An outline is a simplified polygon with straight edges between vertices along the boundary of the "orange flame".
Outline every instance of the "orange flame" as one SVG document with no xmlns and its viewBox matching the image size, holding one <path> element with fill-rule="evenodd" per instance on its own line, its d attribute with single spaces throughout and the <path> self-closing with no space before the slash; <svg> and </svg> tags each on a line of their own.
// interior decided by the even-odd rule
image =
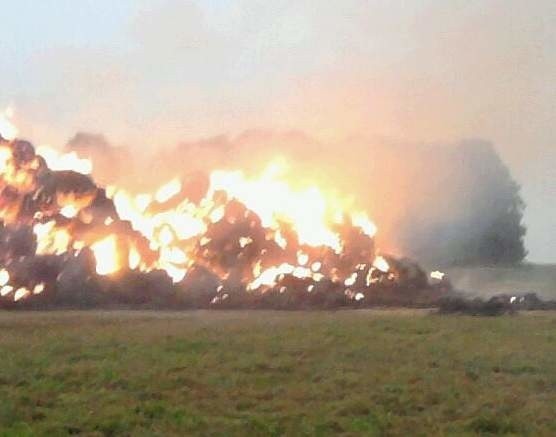
<svg viewBox="0 0 556 437">
<path fill-rule="evenodd" d="M 92 162 L 88 159 L 79 158 L 76 152 L 62 153 L 48 146 L 44 145 L 37 147 L 36 153 L 44 158 L 49 168 L 56 171 L 71 170 L 83 174 L 92 174 Z"/>
<path fill-rule="evenodd" d="M 18 133 L 17 129 L 11 120 L 14 114 L 13 107 L 9 107 L 4 110 L 4 112 L 0 114 L 0 136 L 9 141 L 13 140 L 17 137 Z"/>
<path fill-rule="evenodd" d="M 268 259 L 251 260 L 242 268 L 243 280 L 249 290 L 274 286 L 286 275 L 318 281 L 324 278 L 324 272 L 335 280 L 343 281 L 346 287 L 356 286 L 358 274 L 347 267 L 341 272 L 327 264 L 327 257 L 353 259 L 346 247 L 351 242 L 341 234 L 346 225 L 360 228 L 355 238 L 361 237 L 371 248 L 363 250 L 362 270 L 372 262 L 372 269 L 388 274 L 390 267 L 385 257 L 375 256 L 371 240 L 378 229 L 364 212 L 350 210 L 348 202 L 314 186 L 299 186 L 288 182 L 285 160 L 272 161 L 257 177 L 247 176 L 242 172 L 217 170 L 209 174 L 209 186 L 204 198 L 196 202 L 188 199 L 181 181 L 175 177 L 152 193 L 132 193 L 116 187 L 107 187 L 106 194 L 112 201 L 115 209 L 95 223 L 95 231 L 82 231 L 94 218 L 93 203 L 100 190 L 82 193 L 64 192 L 48 193 L 47 206 L 37 211 L 30 223 L 37 242 L 36 254 L 75 254 L 89 245 L 96 263 L 96 272 L 100 275 L 111 275 L 123 269 L 147 271 L 163 268 L 174 282 L 181 282 L 194 264 L 210 264 L 202 257 L 212 252 L 220 238 L 210 232 L 216 228 L 228 229 L 243 218 L 233 217 L 234 204 L 239 203 L 246 208 L 242 215 L 250 229 L 261 226 L 264 243 L 273 243 L 260 251 L 261 256 L 269 251 Z M 43 187 L 37 187 L 37 173 L 44 169 L 43 161 L 33 156 L 22 164 L 14 154 L 9 142 L 0 146 L 0 184 L 15 188 L 16 200 L 0 203 L 0 218 L 7 224 L 18 223 L 24 195 L 40 192 Z M 75 152 L 62 153 L 43 145 L 35 152 L 43 157 L 49 168 L 55 171 L 68 170 L 87 175 L 93 171 L 91 161 L 79 157 Z M 235 235 L 233 241 L 226 245 L 240 248 L 244 255 L 259 250 L 259 241 L 247 229 L 244 234 Z M 18 131 L 9 121 L 10 111 L 0 115 L 0 132 L 5 139 L 14 139 Z M 30 291 L 22 286 L 16 289 L 13 299 L 18 300 L 44 291 L 44 284 L 38 284 Z M 10 294 L 13 290 L 7 270 L 0 270 L 0 295 Z M 128 239 L 124 229 L 122 221 L 127 221 L 136 234 Z M 226 279 L 230 272 L 219 272 L 220 279 Z M 375 281 L 369 270 L 367 286 Z M 281 254 L 280 260 L 272 251 L 276 248 Z M 146 256 L 150 249 L 154 254 L 152 258 Z M 353 299 L 363 299 L 357 293 Z M 249 222 L 251 215 L 258 218 Z M 227 250 L 221 247 L 216 252 Z"/>
<path fill-rule="evenodd" d="M 115 235 L 109 235 L 109 236 L 91 245 L 92 250 L 96 261 L 96 272 L 100 275 L 108 275 L 119 271 L 121 267 L 117 251 L 117 243 Z"/>
</svg>

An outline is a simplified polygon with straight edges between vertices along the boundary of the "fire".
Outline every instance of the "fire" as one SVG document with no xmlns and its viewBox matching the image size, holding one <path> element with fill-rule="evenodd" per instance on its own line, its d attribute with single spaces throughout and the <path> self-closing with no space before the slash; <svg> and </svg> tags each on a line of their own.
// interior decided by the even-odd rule
<svg viewBox="0 0 556 437">
<path fill-rule="evenodd" d="M 44 290 L 45 288 L 45 284 L 43 283 L 39 283 L 41 284 L 38 284 L 34 287 L 32 292 L 33 292 L 34 295 L 41 294 Z"/>
<path fill-rule="evenodd" d="M 56 223 L 53 220 L 46 223 L 38 223 L 34 225 L 33 230 L 37 240 L 37 247 L 36 254 L 54 254 L 59 255 L 65 253 L 69 248 L 71 237 L 67 229 L 55 227 Z"/>
<path fill-rule="evenodd" d="M 275 286 L 278 278 L 282 275 L 290 274 L 291 275 L 298 278 L 308 278 L 315 277 L 320 280 L 319 274 L 314 274 L 311 270 L 300 266 L 297 267 L 288 263 L 284 263 L 279 266 L 271 267 L 260 273 L 254 281 L 248 284 L 247 288 L 253 290 L 257 289 L 262 286 Z"/>
<path fill-rule="evenodd" d="M 350 286 L 354 285 L 357 279 L 357 274 L 358 273 L 354 272 L 344 281 L 344 285 L 349 287 Z"/>
<path fill-rule="evenodd" d="M 301 251 L 298 251 L 297 254 L 297 260 L 298 264 L 302 266 L 306 265 L 309 259 L 309 256 Z"/>
<path fill-rule="evenodd" d="M 13 287 L 8 285 L 4 286 L 0 289 L 0 296 L 3 297 L 10 294 L 13 290 Z"/>
<path fill-rule="evenodd" d="M 76 152 L 61 153 L 50 147 L 44 145 L 37 148 L 36 153 L 44 158 L 49 168 L 57 171 L 70 170 L 87 175 L 92 173 L 92 164 L 90 160 L 79 158 Z"/>
<path fill-rule="evenodd" d="M 18 134 L 18 130 L 12 122 L 11 119 L 13 118 L 14 112 L 12 107 L 7 107 L 2 114 L 0 112 L 0 136 L 6 140 L 11 141 L 16 138 Z"/>
<path fill-rule="evenodd" d="M 156 201 L 160 203 L 164 203 L 173 197 L 181 191 L 181 181 L 175 179 L 159 188 L 156 193 L 155 196 Z"/>
<path fill-rule="evenodd" d="M 352 215 L 351 217 L 353 225 L 360 227 L 364 233 L 370 237 L 374 237 L 377 231 L 376 225 L 368 218 L 366 214 L 362 212 L 359 212 Z"/>
<path fill-rule="evenodd" d="M 346 296 L 355 301 L 364 299 L 363 289 L 397 278 L 386 257 L 376 255 L 374 238 L 378 229 L 365 213 L 351 206 L 349 202 L 313 185 L 291 184 L 284 159 L 273 161 L 258 175 L 247 175 L 241 171 L 216 170 L 207 175 L 204 195 L 192 196 L 186 179 L 174 178 L 152 192 L 138 193 L 115 187 L 99 188 L 88 175 L 92 172 L 91 162 L 73 153 L 61 153 L 44 145 L 35 151 L 29 143 L 17 140 L 4 125 L 8 118 L 5 113 L 0 120 L 0 127 L 4 140 L 0 142 L 0 219 L 12 230 L 29 229 L 34 240 L 33 256 L 63 257 L 61 263 L 84 252 L 93 256 L 97 275 L 104 276 L 126 271 L 149 272 L 161 270 L 176 284 L 182 283 L 190 272 L 202 270 L 216 279 L 218 292 L 227 287 L 262 293 L 274 287 L 283 291 L 289 289 L 282 281 L 298 281 L 306 292 L 318 291 L 317 283 L 326 279 L 346 290 Z M 47 285 L 39 279 L 23 284 L 11 283 L 10 275 L 4 267 L 0 272 L 0 294 L 19 300 L 41 294 Z M 7 261 L 24 259 L 19 255 Z"/>
<path fill-rule="evenodd" d="M 149 240 L 151 248 L 158 251 L 160 257 L 150 268 L 162 268 L 177 282 L 183 279 L 195 256 L 184 250 L 184 246 L 191 247 L 190 240 L 196 239 L 201 247 L 211 244 L 211 238 L 206 235 L 209 228 L 225 218 L 228 204 L 222 204 L 218 193 L 225 193 L 228 201 L 236 200 L 255 213 L 260 220 L 263 227 L 269 230 L 271 237 L 281 249 L 286 250 L 289 243 L 283 233 L 283 224 L 291 226 L 296 235 L 298 244 L 314 247 L 328 247 L 338 254 L 342 252 L 343 245 L 340 234 L 332 229 L 334 212 L 330 205 L 340 204 L 337 200 L 327 202 L 325 195 L 314 186 L 299 191 L 292 189 L 286 181 L 278 178 L 284 173 L 283 161 L 269 164 L 258 178 L 249 178 L 239 171 L 213 171 L 210 176 L 210 185 L 205 197 L 197 205 L 181 194 L 183 187 L 179 180 L 175 179 L 162 186 L 152 195 L 147 193 L 135 194 L 112 187 L 110 193 L 120 218 L 129 221 L 133 228 Z M 272 284 L 280 274 L 293 274 L 310 261 L 308 254 L 298 250 L 297 262 L 298 268 L 287 262 L 267 269 L 258 280 L 252 281 L 250 287 Z M 364 213 L 358 212 L 351 217 L 352 223 L 361 228 L 362 232 L 370 237 L 376 232 L 376 228 Z M 245 248 L 255 241 L 252 237 L 243 235 L 238 238 L 240 248 Z M 134 269 L 141 263 L 137 252 L 131 252 L 129 266 Z M 168 208 L 165 203 L 172 199 L 172 207 Z M 319 266 L 315 272 L 321 267 L 318 260 L 312 266 Z"/>
<path fill-rule="evenodd" d="M 128 264 L 130 269 L 133 270 L 137 269 L 140 265 L 141 261 L 141 257 L 140 254 L 135 247 L 131 247 L 129 251 L 128 260 Z"/>
<path fill-rule="evenodd" d="M 373 267 L 374 267 L 384 273 L 388 272 L 390 268 L 389 264 L 384 257 L 380 256 L 377 256 L 373 262 Z"/>
<path fill-rule="evenodd" d="M 253 241 L 254 240 L 250 237 L 241 237 L 240 236 L 239 243 L 242 249 L 243 248 L 252 243 Z"/>
<path fill-rule="evenodd" d="M 431 274 L 430 275 L 431 279 L 440 280 L 440 281 L 444 279 L 445 275 L 446 274 L 440 271 L 433 271 L 429 273 Z"/>
<path fill-rule="evenodd" d="M 60 209 L 60 214 L 67 218 L 73 218 L 77 215 L 79 211 L 76 207 L 75 205 L 66 205 Z"/>
<path fill-rule="evenodd" d="M 10 276 L 6 269 L 1 269 L 0 272 L 0 287 L 7 285 L 10 279 Z"/>
<path fill-rule="evenodd" d="M 292 224 L 301 243 L 313 246 L 326 245 L 337 251 L 341 251 L 340 237 L 330 229 L 327 223 L 327 202 L 322 192 L 317 187 L 312 187 L 302 190 L 294 190 L 283 180 L 278 179 L 285 171 L 283 163 L 278 161 L 269 164 L 258 179 L 248 178 L 240 171 L 229 172 L 221 171 L 214 171 L 210 176 L 211 187 L 209 191 L 213 193 L 219 190 L 226 192 L 231 198 L 238 200 L 259 216 L 264 227 L 278 229 L 281 220 Z"/>
<path fill-rule="evenodd" d="M 121 267 L 119 263 L 117 248 L 117 244 L 115 235 L 111 235 L 91 245 L 92 250 L 96 261 L 96 272 L 100 275 L 108 275 L 119 271 Z"/>
<path fill-rule="evenodd" d="M 16 290 L 14 294 L 14 301 L 16 301 L 16 302 L 26 297 L 30 294 L 30 291 L 25 288 L 26 287 L 21 287 Z"/>
</svg>

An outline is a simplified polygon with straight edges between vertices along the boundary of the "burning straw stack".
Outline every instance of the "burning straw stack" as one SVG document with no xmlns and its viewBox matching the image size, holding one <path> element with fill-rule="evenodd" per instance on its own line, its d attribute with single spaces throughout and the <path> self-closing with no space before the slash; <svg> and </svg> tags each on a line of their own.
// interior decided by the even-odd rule
<svg viewBox="0 0 556 437">
<path fill-rule="evenodd" d="M 413 262 L 377 254 L 370 222 L 345 214 L 320 232 L 323 242 L 312 242 L 310 232 L 321 229 L 312 225 L 304 228 L 280 217 L 270 226 L 262 208 L 258 210 L 240 195 L 215 183 L 213 178 L 200 176 L 167 188 L 161 195 L 126 197 L 120 192 L 110 196 L 87 175 L 75 170 L 52 170 L 29 142 L 15 139 L 10 141 L 0 138 L 0 308 L 89 307 L 120 305 L 138 307 L 193 308 L 328 308 L 347 306 L 396 305 L 431 306 L 449 289 L 449 282 L 441 280 L 431 285 L 425 272 Z"/>
</svg>

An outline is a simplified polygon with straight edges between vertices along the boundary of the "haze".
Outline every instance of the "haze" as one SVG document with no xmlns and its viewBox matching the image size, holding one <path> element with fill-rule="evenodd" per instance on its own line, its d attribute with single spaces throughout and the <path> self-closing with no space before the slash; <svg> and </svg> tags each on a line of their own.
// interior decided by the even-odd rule
<svg viewBox="0 0 556 437">
<path fill-rule="evenodd" d="M 524 1 L 357 1 L 333 2 L 289 1 L 156 1 L 126 0 L 114 1 L 29 0 L 16 2 L 0 1 L 2 21 L 0 28 L 1 107 L 13 105 L 22 135 L 39 143 L 62 145 L 78 131 L 102 132 L 116 144 L 143 151 L 172 146 L 178 142 L 222 134 L 235 135 L 249 129 L 282 131 L 299 130 L 320 141 L 338 144 L 355 136 L 387 139 L 398 144 L 453 143 L 470 137 L 491 140 L 519 183 L 527 206 L 526 213 L 528 260 L 538 262 L 556 262 L 556 150 L 554 128 L 556 117 L 556 3 L 550 0 Z"/>
</svg>

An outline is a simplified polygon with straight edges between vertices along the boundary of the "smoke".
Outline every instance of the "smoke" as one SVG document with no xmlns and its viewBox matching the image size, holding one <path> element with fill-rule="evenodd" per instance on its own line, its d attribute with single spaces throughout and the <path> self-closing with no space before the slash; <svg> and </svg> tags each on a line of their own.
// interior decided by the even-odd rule
<svg viewBox="0 0 556 437">
<path fill-rule="evenodd" d="M 418 223 L 408 235 L 415 240 L 443 239 L 425 228 L 437 209 L 457 220 L 461 207 L 436 194 L 419 204 L 411 190 L 436 190 L 436 184 L 418 180 L 444 171 L 441 148 L 422 144 L 450 144 L 462 138 L 486 138 L 492 141 L 522 187 L 528 207 L 525 217 L 531 231 L 527 242 L 533 259 L 554 260 L 553 224 L 556 210 L 546 207 L 554 195 L 556 158 L 552 125 L 555 114 L 553 78 L 556 74 L 554 2 L 545 0 L 527 4 L 518 0 L 440 4 L 436 2 L 369 2 L 360 0 L 323 4 L 306 1 L 250 2 L 185 2 L 177 1 L 91 2 L 78 6 L 18 1 L 3 10 L 1 57 L 5 103 L 13 102 L 18 111 L 17 123 L 26 138 L 62 146 L 76 131 L 102 132 L 127 155 L 97 165 L 101 182 L 128 183 L 121 173 L 134 173 L 131 185 L 140 185 L 167 176 L 166 167 L 184 172 L 215 166 L 245 165 L 256 168 L 271 149 L 291 151 L 296 175 L 355 194 L 361 204 L 367 204 L 380 226 L 384 240 L 398 223 L 387 219 L 406 215 L 405 222 Z M 448 236 L 466 234 L 463 228 L 446 231 Z M 392 250 L 408 249 L 388 238 Z M 131 161 L 141 161 L 133 172 L 129 169 Z M 179 150 L 168 152 L 187 138 Z M 406 163 L 418 156 L 414 167 Z M 194 138 L 213 138 L 198 143 Z"/>
<path fill-rule="evenodd" d="M 359 137 L 346 139 L 341 142 L 322 142 L 300 131 L 285 132 L 254 130 L 244 132 L 234 137 L 223 135 L 192 141 L 183 141 L 171 148 L 158 150 L 148 157 L 134 153 L 128 148 L 111 146 L 102 135 L 80 133 L 73 137 L 65 147 L 94 160 L 95 178 L 106 184 L 124 186 L 135 191 L 152 191 L 176 175 L 192 186 L 214 169 L 231 170 L 240 169 L 249 175 L 257 176 L 269 162 L 279 159 L 287 165 L 288 172 L 285 176 L 291 184 L 303 187 L 314 185 L 325 191 L 340 194 L 354 209 L 367 211 L 379 227 L 378 239 L 381 250 L 397 256 L 409 256 L 433 267 L 445 267 L 453 265 L 515 263 L 525 256 L 521 218 L 522 206 L 518 187 L 492 144 L 480 139 L 468 140 L 451 144 L 412 144 Z"/>
<path fill-rule="evenodd" d="M 117 147 L 110 144 L 103 135 L 81 132 L 77 132 L 67 143 L 65 147 L 65 152 L 75 152 L 81 157 L 89 159 L 94 163 L 94 175 L 97 182 L 101 185 L 105 186 L 111 184 L 128 184 L 132 182 L 134 175 L 138 174 L 134 166 L 134 159 L 130 150 L 124 147 Z"/>
</svg>

